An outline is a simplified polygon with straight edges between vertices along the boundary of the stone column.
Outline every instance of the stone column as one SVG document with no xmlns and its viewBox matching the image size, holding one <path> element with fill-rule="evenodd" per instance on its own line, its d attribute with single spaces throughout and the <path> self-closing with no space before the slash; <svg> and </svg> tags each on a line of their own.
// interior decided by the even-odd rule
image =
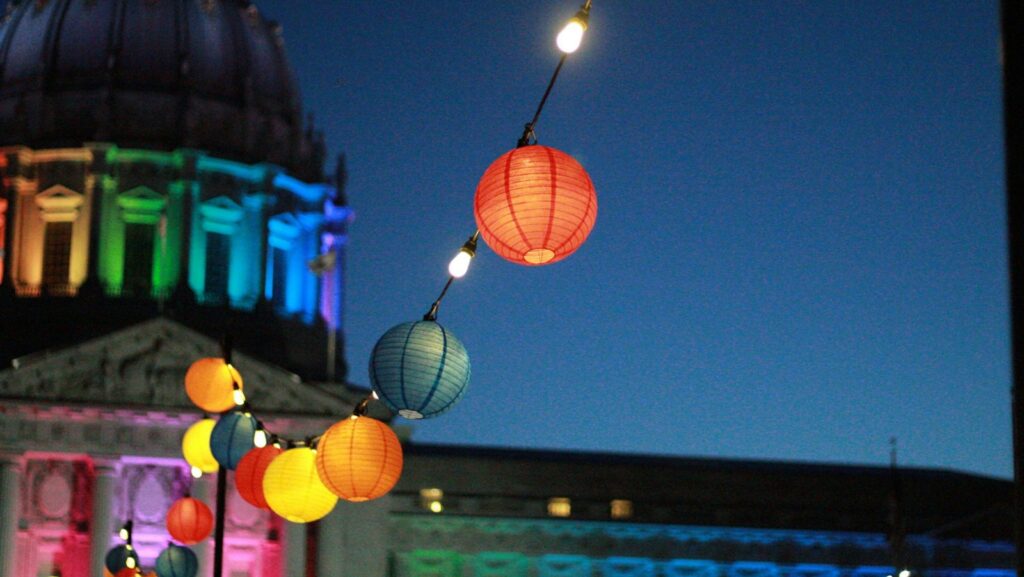
<svg viewBox="0 0 1024 577">
<path fill-rule="evenodd" d="M 20 464 L 15 457 L 0 457 L 0 577 L 16 577 L 16 548 L 20 506 L 20 483 L 21 471 Z"/>
<path fill-rule="evenodd" d="M 306 575 L 306 535 L 307 527 L 305 523 L 298 523 L 284 522 L 284 543 L 285 553 L 284 574 L 288 577 L 298 577 Z"/>
<path fill-rule="evenodd" d="M 317 571 L 319 575 L 344 575 L 348 577 L 378 577 L 387 573 L 387 524 L 391 496 L 385 496 L 369 502 L 355 503 L 340 500 L 333 511 L 319 523 Z"/>
<path fill-rule="evenodd" d="M 211 537 L 190 547 L 197 556 L 199 563 L 199 569 L 196 577 L 208 577 L 212 575 L 213 569 L 212 549 L 213 545 L 211 532 Z M 211 485 L 214 481 L 214 476 L 205 474 L 201 478 L 193 480 L 191 491 L 191 496 L 203 502 L 209 506 L 211 511 L 215 510 L 210 497 L 213 492 Z"/>
<path fill-rule="evenodd" d="M 95 460 L 94 465 L 95 476 L 93 492 L 92 515 L 90 527 L 90 575 L 103 575 L 105 556 L 111 545 L 114 532 L 114 497 L 119 471 L 119 465 L 113 461 L 103 461 Z"/>
</svg>

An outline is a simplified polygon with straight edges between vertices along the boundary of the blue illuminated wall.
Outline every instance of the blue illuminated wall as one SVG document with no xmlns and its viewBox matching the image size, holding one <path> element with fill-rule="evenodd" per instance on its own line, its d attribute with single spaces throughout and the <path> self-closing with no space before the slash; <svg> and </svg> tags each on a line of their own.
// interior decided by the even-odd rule
<svg viewBox="0 0 1024 577">
<path fill-rule="evenodd" d="M 890 551 L 884 534 L 688 526 L 638 523 L 416 514 L 404 513 L 391 517 L 391 577 L 887 577 L 899 574 L 889 565 Z M 907 546 L 918 554 L 910 568 L 914 577 L 1012 577 L 1013 544 L 1003 542 L 943 540 L 917 535 L 908 537 Z"/>
</svg>

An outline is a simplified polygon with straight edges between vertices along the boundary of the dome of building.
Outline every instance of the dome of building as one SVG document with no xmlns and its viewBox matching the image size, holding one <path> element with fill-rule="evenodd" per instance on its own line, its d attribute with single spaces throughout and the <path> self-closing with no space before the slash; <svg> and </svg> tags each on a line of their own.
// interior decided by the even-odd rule
<svg viewBox="0 0 1024 577">
<path fill-rule="evenodd" d="M 301 104 L 283 46 L 280 26 L 263 19 L 256 7 L 246 0 L 23 0 L 10 2 L 0 28 L 0 145 L 22 145 L 37 148 L 75 147 L 87 142 L 108 142 L 123 147 L 162 150 L 192 148 L 237 161 L 269 163 L 282 166 L 300 178 L 319 179 L 323 155 L 321 138 L 302 126 Z"/>
</svg>

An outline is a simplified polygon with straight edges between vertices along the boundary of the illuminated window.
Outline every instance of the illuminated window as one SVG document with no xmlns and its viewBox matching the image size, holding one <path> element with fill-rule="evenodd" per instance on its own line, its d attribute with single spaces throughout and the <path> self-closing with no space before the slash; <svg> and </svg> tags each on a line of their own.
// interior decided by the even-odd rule
<svg viewBox="0 0 1024 577">
<path fill-rule="evenodd" d="M 549 499 L 547 507 L 548 515 L 552 517 L 569 517 L 571 514 L 571 502 L 569 498 L 561 497 L 555 497 Z"/>
<path fill-rule="evenodd" d="M 420 503 L 422 508 L 429 510 L 434 513 L 441 513 L 443 510 L 442 497 L 443 499 L 443 491 L 438 488 L 425 488 L 420 490 Z"/>
<path fill-rule="evenodd" d="M 633 513 L 633 504 L 631 500 L 617 499 L 613 499 L 610 503 L 610 516 L 614 519 L 627 519 L 632 517 Z"/>
<path fill-rule="evenodd" d="M 43 275 L 43 283 L 52 293 L 65 294 L 70 280 L 70 251 L 72 236 L 72 222 L 48 222 L 45 229 L 44 244 Z"/>
<path fill-rule="evenodd" d="M 136 223 L 126 223 L 125 229 L 124 290 L 126 294 L 138 297 L 149 296 L 152 286 L 152 267 L 154 252 L 154 244 L 155 228 L 152 224 Z"/>
<path fill-rule="evenodd" d="M 228 268 L 230 260 L 230 237 L 226 234 L 208 232 L 207 237 L 204 295 L 204 302 L 211 304 L 222 304 L 227 302 L 228 276 Z"/>
</svg>

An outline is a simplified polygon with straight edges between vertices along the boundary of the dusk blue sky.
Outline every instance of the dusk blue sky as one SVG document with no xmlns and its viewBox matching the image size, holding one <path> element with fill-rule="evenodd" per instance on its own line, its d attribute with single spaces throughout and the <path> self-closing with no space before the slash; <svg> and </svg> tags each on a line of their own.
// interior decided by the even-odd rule
<svg viewBox="0 0 1024 577">
<path fill-rule="evenodd" d="M 597 189 L 600 215 L 591 237 L 573 257 L 549 267 L 525 268 L 505 262 L 486 248 L 444 302 L 439 320 L 465 343 L 474 367 L 464 400 L 445 416 L 414 424 L 414 441 L 718 457 L 886 464 L 891 436 L 898 437 L 902 463 L 1011 477 L 1008 312 L 997 3 L 980 1 L 808 2 L 594 0 L 590 29 L 579 52 L 569 59 L 538 126 L 539 141 L 574 155 L 588 169 Z M 446 280 L 445 264 L 473 229 L 472 199 L 478 179 L 490 162 L 511 148 L 529 120 L 558 58 L 553 35 L 578 7 L 576 0 L 373 2 L 261 0 L 263 14 L 280 22 L 305 104 L 326 134 L 330 152 L 348 153 L 351 203 L 356 212 L 348 248 L 347 351 L 351 382 L 368 385 L 367 360 L 375 340 L 392 325 L 421 317 Z"/>
</svg>

